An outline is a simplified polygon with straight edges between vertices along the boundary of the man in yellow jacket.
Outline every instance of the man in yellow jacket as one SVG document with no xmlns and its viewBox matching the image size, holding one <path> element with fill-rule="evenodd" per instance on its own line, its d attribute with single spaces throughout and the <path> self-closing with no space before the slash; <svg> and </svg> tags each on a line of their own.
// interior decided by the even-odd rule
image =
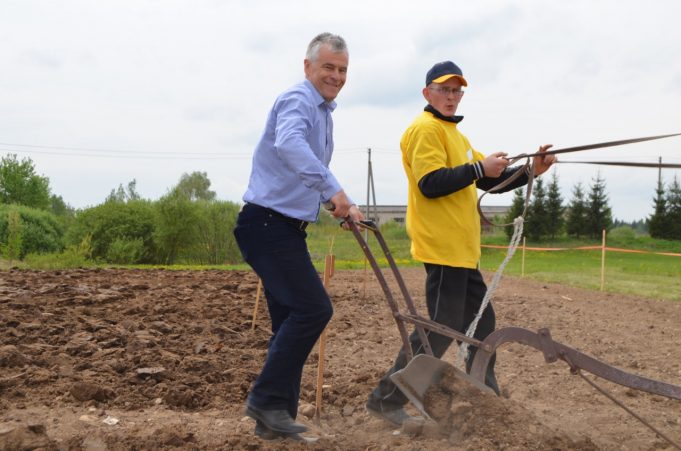
<svg viewBox="0 0 681 451">
<path fill-rule="evenodd" d="M 486 157 L 472 147 L 468 140 L 457 128 L 463 116 L 456 116 L 456 112 L 468 84 L 460 68 L 450 60 L 435 64 L 428 72 L 422 93 L 428 104 L 405 132 L 401 140 L 402 159 L 409 185 L 406 224 L 411 241 L 411 254 L 417 260 L 423 262 L 426 270 L 426 301 L 430 318 L 464 334 L 478 311 L 487 289 L 479 269 L 481 228 L 477 204 L 477 188 L 488 190 L 512 176 L 520 167 L 509 168 L 506 153 L 498 152 Z M 396 425 L 401 425 L 408 416 L 403 408 L 408 400 L 390 380 L 390 375 L 407 365 L 407 353 L 402 348 L 394 363 L 371 394 L 367 403 L 368 411 Z M 490 303 L 479 321 L 474 337 L 483 341 L 495 328 L 495 313 Z M 441 357 L 452 342 L 451 338 L 427 331 L 429 342 L 436 357 Z M 539 176 L 555 162 L 554 154 L 534 158 L 534 175 Z M 499 389 L 494 375 L 494 357 L 488 368 L 485 383 L 499 394 Z M 425 352 L 419 337 L 414 331 L 409 339 L 414 354 Z M 502 190 L 509 191 L 527 183 L 529 175 L 523 174 Z M 468 372 L 476 350 L 472 347 L 467 363 Z M 539 152 L 545 152 L 552 145 L 542 145 Z"/>
</svg>

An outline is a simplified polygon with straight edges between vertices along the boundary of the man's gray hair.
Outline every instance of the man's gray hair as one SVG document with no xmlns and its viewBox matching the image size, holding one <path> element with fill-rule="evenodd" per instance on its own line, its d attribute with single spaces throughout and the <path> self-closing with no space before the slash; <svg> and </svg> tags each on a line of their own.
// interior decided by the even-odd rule
<svg viewBox="0 0 681 451">
<path fill-rule="evenodd" d="M 311 62 L 315 62 L 318 58 L 319 50 L 322 45 L 328 45 L 334 53 L 348 53 L 346 42 L 341 36 L 326 32 L 318 35 L 312 40 L 308 46 L 305 58 Z"/>
</svg>

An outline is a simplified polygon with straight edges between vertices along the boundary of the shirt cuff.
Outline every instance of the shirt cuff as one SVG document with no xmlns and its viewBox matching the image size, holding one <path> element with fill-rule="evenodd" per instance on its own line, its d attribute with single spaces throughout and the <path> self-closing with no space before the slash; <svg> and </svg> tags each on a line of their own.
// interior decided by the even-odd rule
<svg viewBox="0 0 681 451">
<path fill-rule="evenodd" d="M 482 178 L 485 176 L 483 167 L 481 161 L 477 161 L 471 165 L 473 169 L 473 171 L 474 179 L 477 180 Z"/>
<path fill-rule="evenodd" d="M 341 186 L 331 172 L 328 172 L 328 175 L 323 185 L 321 193 L 321 197 L 323 202 L 328 202 L 334 195 L 342 190 Z"/>
</svg>

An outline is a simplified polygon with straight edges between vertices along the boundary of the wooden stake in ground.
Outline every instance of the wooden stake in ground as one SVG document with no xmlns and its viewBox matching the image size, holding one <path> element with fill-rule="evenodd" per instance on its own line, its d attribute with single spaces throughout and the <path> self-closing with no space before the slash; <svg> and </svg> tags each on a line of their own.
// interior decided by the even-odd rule
<svg viewBox="0 0 681 451">
<path fill-rule="evenodd" d="M 367 266 L 368 261 L 367 260 L 365 256 L 364 263 L 364 268 L 363 287 L 363 294 L 362 299 L 365 300 L 366 298 L 367 278 L 368 277 Z"/>
<path fill-rule="evenodd" d="M 521 272 L 521 277 L 524 277 L 525 275 L 525 259 L 526 243 L 526 239 L 527 238 L 523 237 L 522 252 Z"/>
<path fill-rule="evenodd" d="M 322 407 L 322 400 L 323 380 L 325 353 L 326 341 L 328 326 L 326 327 L 322 333 L 319 340 L 318 365 L 317 378 L 316 399 L 315 420 L 319 424 Z M 323 285 L 328 290 L 329 279 L 334 275 L 335 258 L 333 254 L 328 254 L 325 258 L 325 264 L 323 278 Z"/>
<path fill-rule="evenodd" d="M 252 319 L 251 330 L 253 331 L 255 328 L 257 314 L 262 287 L 262 283 L 261 279 L 258 279 L 258 284 L 257 288 L 255 304 L 253 312 Z"/>
<path fill-rule="evenodd" d="M 601 276 L 600 291 L 604 291 L 605 277 L 605 265 L 606 243 L 606 231 L 607 230 L 603 229 L 602 234 L 602 244 L 601 267 Z"/>
</svg>

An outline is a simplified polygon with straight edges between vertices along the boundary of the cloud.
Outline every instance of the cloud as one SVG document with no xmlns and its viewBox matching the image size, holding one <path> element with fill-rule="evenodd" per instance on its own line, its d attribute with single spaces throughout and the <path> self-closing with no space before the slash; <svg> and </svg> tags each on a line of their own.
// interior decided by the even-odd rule
<svg viewBox="0 0 681 451">
<path fill-rule="evenodd" d="M 562 146 L 678 131 L 681 61 L 676 56 L 681 30 L 676 19 L 681 16 L 681 3 L 670 0 L 644 4 L 630 0 L 547 2 L 538 0 L 485 2 L 435 1 L 425 4 L 405 0 L 341 3 L 331 13 L 317 2 L 140 0 L 133 2 L 97 2 L 70 0 L 61 3 L 5 1 L 0 19 L 0 59 L 5 62 L 0 80 L 0 142 L 113 150 L 107 154 L 0 146 L 0 152 L 22 150 L 51 181 L 54 192 L 76 207 L 97 204 L 118 184 L 137 179 L 140 194 L 153 199 L 161 195 L 185 172 L 206 171 L 221 199 L 240 200 L 247 181 L 251 154 L 276 95 L 302 78 L 305 48 L 315 34 L 325 30 L 344 35 L 350 49 L 350 72 L 334 116 L 337 149 L 331 168 L 355 198 L 366 191 L 366 148 L 372 147 L 377 197 L 381 203 L 400 204 L 406 200 L 406 186 L 398 150 L 400 134 L 425 105 L 421 94 L 426 70 L 436 61 L 452 59 L 459 63 L 471 84 L 459 111 L 467 117 L 460 126 L 479 150 L 487 153 L 500 150 L 516 153 L 532 150 L 545 141 Z M 606 173 L 615 216 L 635 220 L 648 214 L 655 176 L 646 171 Z M 600 154 L 604 157 L 677 158 L 678 140 Z M 557 168 L 564 194 L 580 179 L 587 184 L 597 169 L 564 166 Z M 511 201 L 488 196 L 498 203 Z"/>
</svg>

